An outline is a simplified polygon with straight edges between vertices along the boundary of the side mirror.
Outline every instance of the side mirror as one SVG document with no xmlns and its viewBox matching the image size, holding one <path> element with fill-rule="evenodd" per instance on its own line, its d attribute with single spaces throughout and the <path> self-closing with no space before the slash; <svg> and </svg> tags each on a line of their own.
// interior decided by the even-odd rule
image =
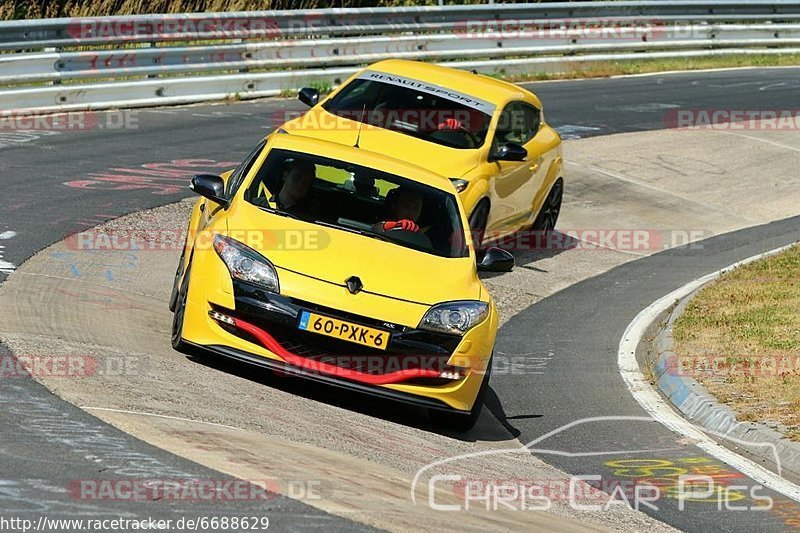
<svg viewBox="0 0 800 533">
<path fill-rule="evenodd" d="M 477 264 L 478 271 L 493 272 L 508 272 L 512 271 L 515 265 L 515 261 L 513 255 L 509 252 L 500 248 L 494 247 L 490 247 L 486 250 L 482 259 Z"/>
<path fill-rule="evenodd" d="M 316 89 L 308 87 L 304 87 L 299 91 L 298 95 L 298 99 L 305 104 L 310 107 L 314 106 L 318 103 L 320 95 L 319 91 Z"/>
<path fill-rule="evenodd" d="M 229 201 L 225 196 L 224 190 L 225 186 L 223 179 L 220 176 L 211 174 L 197 174 L 192 179 L 190 183 L 189 188 L 196 193 L 204 197 L 209 199 L 225 208 L 229 206 Z"/>
<path fill-rule="evenodd" d="M 489 156 L 489 161 L 523 161 L 527 159 L 528 155 L 527 150 L 522 146 L 516 143 L 506 143 L 493 152 Z"/>
</svg>

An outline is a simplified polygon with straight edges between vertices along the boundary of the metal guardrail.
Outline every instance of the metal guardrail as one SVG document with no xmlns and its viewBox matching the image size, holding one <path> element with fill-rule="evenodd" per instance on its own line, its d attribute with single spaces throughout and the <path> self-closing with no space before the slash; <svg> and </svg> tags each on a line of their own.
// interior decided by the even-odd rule
<svg viewBox="0 0 800 533">
<path fill-rule="evenodd" d="M 183 103 L 235 97 L 246 98 L 276 95 L 314 81 L 336 85 L 366 64 L 390 57 L 430 61 L 492 73 L 553 72 L 578 69 L 599 61 L 651 58 L 673 58 L 739 54 L 779 54 L 800 52 L 800 0 L 777 0 L 770 2 L 658 0 L 570 3 L 465 5 L 461 6 L 277 11 L 32 20 L 0 22 L 0 74 L 0 109 L 60 110 Z"/>
</svg>

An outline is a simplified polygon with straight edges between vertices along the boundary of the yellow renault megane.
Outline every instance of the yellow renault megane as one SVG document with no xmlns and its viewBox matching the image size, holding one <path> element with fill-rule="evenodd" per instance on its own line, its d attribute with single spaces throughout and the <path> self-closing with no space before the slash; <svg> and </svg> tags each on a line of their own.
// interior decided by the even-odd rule
<svg viewBox="0 0 800 533">
<path fill-rule="evenodd" d="M 300 100 L 311 107 L 306 113 L 285 122 L 281 127 L 285 132 L 351 145 L 358 134 L 361 147 L 411 162 L 451 179 L 459 192 L 473 232 L 479 240 L 498 241 L 527 226 L 542 232 L 554 230 L 560 211 L 564 187 L 561 138 L 545 119 L 542 103 L 533 93 L 517 85 L 478 74 L 428 63 L 393 59 L 376 63 L 356 73 L 326 98 L 310 87 L 299 92 Z"/>
<path fill-rule="evenodd" d="M 170 306 L 174 313 L 172 344 L 179 351 L 201 348 L 214 353 L 291 374 L 428 408 L 433 418 L 463 431 L 475 424 L 486 392 L 498 321 L 496 306 L 478 277 L 477 270 L 507 271 L 513 267 L 513 257 L 502 249 L 490 248 L 477 263 L 463 207 L 451 180 L 424 169 L 359 147 L 275 132 L 263 140 L 238 168 L 224 176 L 196 175 L 190 186 L 201 197 L 193 208 L 186 245 L 176 275 Z"/>
</svg>

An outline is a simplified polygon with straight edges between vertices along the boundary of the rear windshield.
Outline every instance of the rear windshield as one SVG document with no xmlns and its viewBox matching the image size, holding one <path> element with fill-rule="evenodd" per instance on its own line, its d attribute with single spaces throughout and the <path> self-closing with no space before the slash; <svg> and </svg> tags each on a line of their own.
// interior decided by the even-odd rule
<svg viewBox="0 0 800 533">
<path fill-rule="evenodd" d="M 412 80 L 374 73 L 364 75 L 378 76 L 387 81 L 362 77 L 352 81 L 331 99 L 323 104 L 323 108 L 333 114 L 416 137 L 437 144 L 459 149 L 472 149 L 481 147 L 485 140 L 493 109 L 492 105 L 457 92 Z"/>
<path fill-rule="evenodd" d="M 469 256 L 456 198 L 448 192 L 388 173 L 343 161 L 281 149 L 272 149 L 244 194 L 244 199 L 263 210 L 313 223 L 359 234 L 438 256 L 452 258 Z"/>
</svg>

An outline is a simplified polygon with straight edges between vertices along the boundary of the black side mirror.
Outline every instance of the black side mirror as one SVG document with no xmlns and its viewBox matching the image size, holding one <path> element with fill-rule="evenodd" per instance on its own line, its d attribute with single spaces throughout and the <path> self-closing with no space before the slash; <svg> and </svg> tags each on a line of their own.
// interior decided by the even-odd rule
<svg viewBox="0 0 800 533">
<path fill-rule="evenodd" d="M 496 150 L 489 155 L 489 161 L 523 161 L 527 159 L 528 155 L 527 150 L 522 146 L 516 143 L 507 143 L 502 145 Z"/>
<path fill-rule="evenodd" d="M 225 185 L 223 180 L 220 176 L 211 174 L 197 174 L 192 179 L 189 186 L 191 190 L 200 195 L 211 200 L 224 208 L 228 208 L 229 202 L 224 193 Z"/>
<path fill-rule="evenodd" d="M 515 261 L 513 255 L 509 252 L 500 248 L 494 247 L 490 247 L 486 250 L 482 259 L 477 264 L 478 271 L 495 272 L 508 272 L 512 271 L 515 265 Z"/>
<path fill-rule="evenodd" d="M 320 95 L 319 91 L 316 89 L 308 87 L 304 87 L 299 91 L 298 95 L 298 99 L 302 102 L 310 107 L 314 106 L 318 103 Z"/>
</svg>

